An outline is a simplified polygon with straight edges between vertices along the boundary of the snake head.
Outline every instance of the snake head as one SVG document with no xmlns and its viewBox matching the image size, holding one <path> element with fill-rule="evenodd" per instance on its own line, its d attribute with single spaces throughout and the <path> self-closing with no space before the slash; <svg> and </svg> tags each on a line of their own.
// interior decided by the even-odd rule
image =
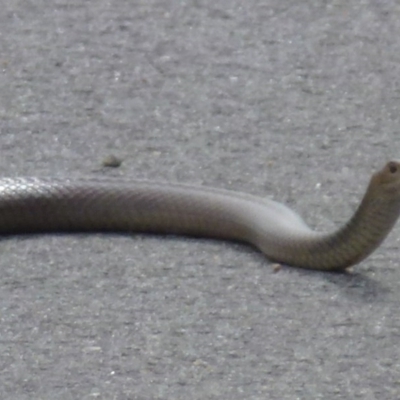
<svg viewBox="0 0 400 400">
<path fill-rule="evenodd" d="M 371 180 L 371 184 L 375 189 L 380 191 L 381 195 L 385 194 L 392 195 L 396 195 L 400 198 L 400 162 L 396 161 L 390 161 L 385 165 L 383 169 L 374 174 Z"/>
</svg>

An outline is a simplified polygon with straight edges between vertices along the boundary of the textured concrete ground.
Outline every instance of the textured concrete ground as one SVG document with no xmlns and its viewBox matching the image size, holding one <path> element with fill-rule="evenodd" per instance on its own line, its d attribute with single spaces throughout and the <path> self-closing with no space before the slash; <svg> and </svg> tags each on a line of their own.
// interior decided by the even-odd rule
<svg viewBox="0 0 400 400">
<path fill-rule="evenodd" d="M 7 1 L 0 12 L 0 139 L 2 175 L 122 176 L 218 186 L 269 196 L 293 206 L 317 229 L 331 229 L 347 219 L 359 201 L 371 173 L 391 158 L 399 157 L 400 95 L 400 5 L 395 1 L 181 0 L 105 0 Z M 313 272 L 285 267 L 276 274 L 262 254 L 247 246 L 213 241 L 149 236 L 64 235 L 10 238 L 0 241 L 0 398 L 5 399 L 348 399 L 400 399 L 400 267 L 400 227 L 396 228 L 380 249 L 351 273 L 342 275 Z M 104 170 L 100 161 L 109 154 L 116 154 L 125 160 L 120 169 Z"/>
</svg>

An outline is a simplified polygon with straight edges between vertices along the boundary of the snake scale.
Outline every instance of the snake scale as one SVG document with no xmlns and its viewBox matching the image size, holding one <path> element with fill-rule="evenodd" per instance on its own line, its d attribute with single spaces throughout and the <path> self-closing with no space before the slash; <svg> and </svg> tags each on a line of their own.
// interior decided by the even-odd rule
<svg viewBox="0 0 400 400">
<path fill-rule="evenodd" d="M 46 232 L 145 232 L 199 236 L 247 242 L 257 247 L 271 260 L 282 263 L 305 268 L 330 271 L 342 270 L 363 260 L 377 248 L 393 227 L 400 213 L 400 162 L 390 161 L 384 168 L 373 174 L 362 201 L 348 222 L 332 233 L 320 233 L 309 228 L 299 215 L 281 203 L 227 190 L 171 184 L 105 179 L 8 178 L 0 178 L 0 233 L 7 234 Z"/>
</svg>

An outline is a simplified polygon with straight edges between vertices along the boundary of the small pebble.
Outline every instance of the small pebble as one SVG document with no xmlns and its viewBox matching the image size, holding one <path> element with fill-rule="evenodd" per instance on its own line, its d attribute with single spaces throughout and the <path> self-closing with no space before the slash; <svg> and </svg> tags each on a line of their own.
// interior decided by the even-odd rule
<svg viewBox="0 0 400 400">
<path fill-rule="evenodd" d="M 114 155 L 109 155 L 103 160 L 102 165 L 105 167 L 113 168 L 117 168 L 121 166 L 122 162 L 122 159 Z"/>
<path fill-rule="evenodd" d="M 272 264 L 272 268 L 274 273 L 276 273 L 280 271 L 282 267 L 282 264 L 276 263 L 274 264 Z"/>
</svg>

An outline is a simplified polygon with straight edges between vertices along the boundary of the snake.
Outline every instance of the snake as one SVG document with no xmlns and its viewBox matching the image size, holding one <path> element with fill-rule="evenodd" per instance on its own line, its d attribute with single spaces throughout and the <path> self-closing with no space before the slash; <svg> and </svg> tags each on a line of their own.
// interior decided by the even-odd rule
<svg viewBox="0 0 400 400">
<path fill-rule="evenodd" d="M 297 213 L 285 205 L 276 201 L 230 190 L 180 184 L 107 178 L 82 178 L 28 177 L 0 178 L 0 235 L 66 232 L 137 232 L 161 234 L 184 235 L 245 242 L 259 249 L 271 261 L 292 266 L 325 271 L 341 271 L 365 259 L 379 246 L 394 226 L 400 214 L 400 161 L 390 161 L 384 167 L 373 174 L 360 203 L 349 220 L 333 232 L 321 232 L 311 229 Z"/>
</svg>

